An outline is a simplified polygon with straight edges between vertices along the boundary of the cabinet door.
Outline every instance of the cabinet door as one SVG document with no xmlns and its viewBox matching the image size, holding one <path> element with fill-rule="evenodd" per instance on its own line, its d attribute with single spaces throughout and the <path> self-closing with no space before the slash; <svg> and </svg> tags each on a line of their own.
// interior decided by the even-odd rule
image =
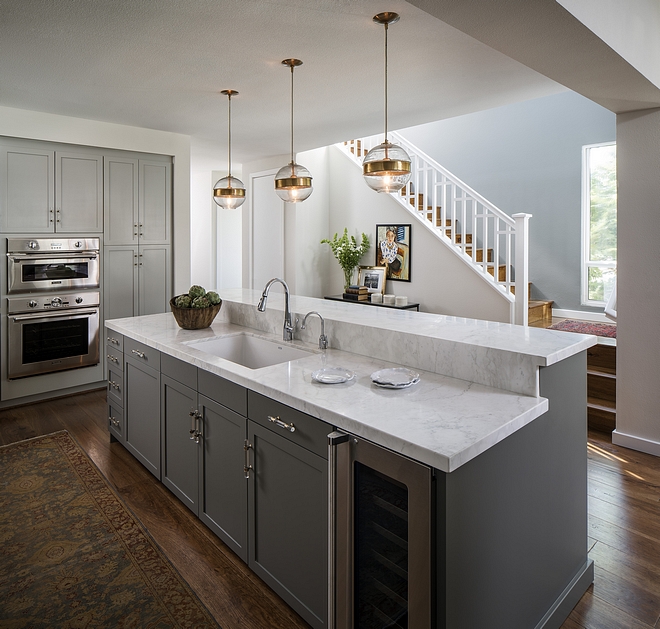
<svg viewBox="0 0 660 629">
<path fill-rule="evenodd" d="M 200 495 L 199 518 L 242 559 L 248 562 L 247 543 L 247 482 L 244 471 L 245 459 L 246 418 L 200 394 L 199 399 L 199 410 L 203 417 L 203 450 L 200 471 Z"/>
<path fill-rule="evenodd" d="M 327 546 L 328 528 L 327 505 L 327 461 L 285 438 L 249 420 L 249 440 L 254 450 L 252 459 L 254 468 L 248 485 L 249 499 L 249 566 L 281 597 L 315 628 L 327 627 L 327 593 L 328 581 Z"/>
<path fill-rule="evenodd" d="M 66 152 L 56 151 L 55 185 L 56 197 L 56 231 L 75 233 L 103 233 L 103 155 L 84 152 Z"/>
<path fill-rule="evenodd" d="M 190 388 L 161 373 L 162 453 L 162 482 L 194 513 L 198 515 L 199 452 L 203 445 L 202 437 L 194 438 L 190 431 L 195 428 L 194 422 L 197 409 L 197 392 Z"/>
<path fill-rule="evenodd" d="M 171 236 L 171 212 L 172 164 L 167 162 L 139 160 L 139 196 L 138 217 L 139 243 L 144 245 L 153 244 L 169 244 Z"/>
<path fill-rule="evenodd" d="M 124 373 L 125 377 L 124 393 L 125 407 L 125 437 L 127 449 L 155 476 L 160 480 L 161 476 L 161 468 L 160 459 L 161 455 L 160 406 L 160 371 L 138 363 L 133 358 L 125 357 Z"/>
<path fill-rule="evenodd" d="M 138 312 L 138 268 L 137 247 L 131 246 L 115 246 L 111 247 L 104 247 L 103 270 L 104 319 L 111 319 L 136 316 Z"/>
<path fill-rule="evenodd" d="M 4 145 L 0 147 L 0 231 L 7 233 L 29 233 L 42 234 L 54 231 L 54 151 L 22 148 Z"/>
<path fill-rule="evenodd" d="M 123 245 L 138 244 L 138 160 L 126 158 L 104 157 L 104 245 Z"/>
<path fill-rule="evenodd" d="M 169 245 L 153 245 L 149 246 L 140 246 L 138 250 L 139 292 L 139 314 L 144 315 L 161 313 L 170 311 L 169 302 L 171 295 L 171 250 Z"/>
</svg>

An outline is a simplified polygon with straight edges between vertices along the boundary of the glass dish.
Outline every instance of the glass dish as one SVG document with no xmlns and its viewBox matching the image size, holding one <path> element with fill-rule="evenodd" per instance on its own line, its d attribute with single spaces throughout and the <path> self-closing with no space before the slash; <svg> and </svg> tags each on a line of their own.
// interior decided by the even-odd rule
<svg viewBox="0 0 660 629">
<path fill-rule="evenodd" d="M 385 388 L 405 388 L 419 382 L 420 378 L 419 373 L 406 368 L 393 368 L 389 369 L 384 369 L 371 373 L 371 381 L 378 386 Z"/>
<path fill-rule="evenodd" d="M 311 375 L 313 380 L 322 384 L 337 384 L 349 381 L 355 377 L 355 373 L 342 367 L 327 367 L 314 371 Z"/>
</svg>

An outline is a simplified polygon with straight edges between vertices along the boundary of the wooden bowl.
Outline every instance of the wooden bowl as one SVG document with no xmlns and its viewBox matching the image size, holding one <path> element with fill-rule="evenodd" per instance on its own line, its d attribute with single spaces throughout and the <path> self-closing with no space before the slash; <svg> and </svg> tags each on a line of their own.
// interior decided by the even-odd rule
<svg viewBox="0 0 660 629">
<path fill-rule="evenodd" d="M 206 308 L 180 308 L 175 305 L 175 301 L 178 296 L 175 296 L 169 301 L 172 312 L 177 323 L 181 328 L 190 330 L 207 328 L 211 325 L 221 307 L 222 301 L 218 304 L 210 306 Z"/>
</svg>

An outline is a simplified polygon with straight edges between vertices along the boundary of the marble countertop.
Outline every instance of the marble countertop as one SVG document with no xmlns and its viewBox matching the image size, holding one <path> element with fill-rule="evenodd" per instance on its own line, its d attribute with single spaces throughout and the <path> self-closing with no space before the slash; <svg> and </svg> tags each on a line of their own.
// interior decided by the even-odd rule
<svg viewBox="0 0 660 629">
<path fill-rule="evenodd" d="M 377 357 L 331 348 L 323 354 L 310 342 L 294 341 L 294 345 L 316 352 L 308 357 L 255 370 L 250 369 L 188 346 L 189 341 L 215 338 L 243 332 L 281 342 L 281 334 L 238 325 L 229 321 L 232 309 L 224 303 L 225 316 L 204 330 L 191 331 L 180 329 L 170 313 L 106 321 L 107 327 L 172 356 L 197 366 L 327 422 L 337 427 L 446 472 L 451 472 L 504 439 L 548 410 L 548 400 L 420 369 L 421 381 L 409 388 L 401 390 L 382 389 L 371 383 L 370 374 L 377 370 L 401 365 Z M 357 374 L 351 382 L 333 385 L 319 384 L 312 380 L 311 373 L 322 366 L 347 368 Z M 321 300 L 303 301 L 310 298 L 298 298 L 291 306 L 319 310 Z M 315 338 L 318 334 L 317 323 L 307 338 Z M 281 313 L 275 308 L 278 324 L 281 330 Z M 416 314 L 396 311 L 397 315 Z M 276 321 L 272 316 L 263 320 Z M 370 314 L 379 309 L 369 308 Z M 335 303 L 343 307 L 352 305 Z"/>
</svg>

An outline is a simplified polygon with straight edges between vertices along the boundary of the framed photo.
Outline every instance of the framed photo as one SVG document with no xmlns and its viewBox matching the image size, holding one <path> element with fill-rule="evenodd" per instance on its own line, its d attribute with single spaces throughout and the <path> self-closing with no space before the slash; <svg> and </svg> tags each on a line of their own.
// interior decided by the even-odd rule
<svg viewBox="0 0 660 629">
<path fill-rule="evenodd" d="M 386 280 L 411 281 L 411 223 L 402 225 L 376 225 L 376 266 L 387 266 Z"/>
<path fill-rule="evenodd" d="M 384 295 L 387 270 L 387 266 L 360 266 L 359 271 L 358 282 L 359 286 L 367 286 L 369 293 L 380 293 Z"/>
</svg>

